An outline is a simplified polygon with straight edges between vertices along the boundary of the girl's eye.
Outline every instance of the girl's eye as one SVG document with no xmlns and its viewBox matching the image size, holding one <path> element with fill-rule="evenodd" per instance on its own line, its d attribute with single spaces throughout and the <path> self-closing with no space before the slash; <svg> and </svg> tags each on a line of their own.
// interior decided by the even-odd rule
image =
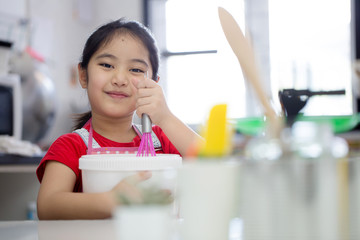
<svg viewBox="0 0 360 240">
<path fill-rule="evenodd" d="M 138 73 L 144 73 L 144 71 L 140 69 L 130 69 L 131 72 Z"/>
<path fill-rule="evenodd" d="M 107 68 L 113 68 L 113 66 L 109 64 L 105 63 L 101 63 L 100 66 Z"/>
</svg>

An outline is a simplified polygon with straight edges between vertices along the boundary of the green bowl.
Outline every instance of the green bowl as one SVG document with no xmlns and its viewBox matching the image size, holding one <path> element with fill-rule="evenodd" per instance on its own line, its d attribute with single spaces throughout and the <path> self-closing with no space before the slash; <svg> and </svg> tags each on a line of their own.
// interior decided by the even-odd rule
<svg viewBox="0 0 360 240">
<path fill-rule="evenodd" d="M 352 115 L 348 115 L 328 116 L 307 116 L 299 115 L 296 119 L 296 121 L 310 121 L 318 123 L 328 123 L 332 126 L 334 133 L 341 133 L 346 132 L 351 130 L 359 124 L 360 120 L 360 114 L 356 114 Z M 236 131 L 245 135 L 257 135 L 261 133 L 265 130 L 266 122 L 264 117 L 250 117 L 246 118 L 242 118 L 232 119 L 230 121 L 234 126 Z"/>
<path fill-rule="evenodd" d="M 355 114 L 353 115 L 349 115 L 329 116 L 303 116 L 299 115 L 296 120 L 297 121 L 310 121 L 318 123 L 330 123 L 333 129 L 334 133 L 341 133 L 349 131 L 356 127 L 360 121 L 360 114 Z"/>
<path fill-rule="evenodd" d="M 231 121 L 234 122 L 234 126 L 236 131 L 241 133 L 245 135 L 257 135 L 264 131 L 266 125 L 265 118 L 263 117 L 250 117 L 246 118 L 242 118 L 234 119 Z"/>
</svg>

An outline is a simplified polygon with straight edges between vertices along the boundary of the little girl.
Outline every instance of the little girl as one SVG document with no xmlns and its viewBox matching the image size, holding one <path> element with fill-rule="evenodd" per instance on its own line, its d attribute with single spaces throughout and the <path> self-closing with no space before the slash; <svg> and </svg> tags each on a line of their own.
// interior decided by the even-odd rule
<svg viewBox="0 0 360 240">
<path fill-rule="evenodd" d="M 171 113 L 167 105 L 161 87 L 157 84 L 158 80 L 159 56 L 155 41 L 149 30 L 138 22 L 120 19 L 101 26 L 88 39 L 83 50 L 82 59 L 78 66 L 80 84 L 87 92 L 92 111 L 81 116 L 74 129 L 84 128 L 89 131 L 91 126 L 93 130 L 93 139 L 102 147 L 139 147 L 141 139 L 131 124 L 134 112 L 140 117 L 144 113 L 148 114 L 154 124 L 153 130 L 161 144 L 161 149 L 156 153 L 164 153 L 185 155 L 191 144 L 200 137 Z M 120 191 L 126 194 L 132 194 L 133 184 L 148 179 L 151 174 L 147 172 L 142 172 L 130 177 L 132 181 L 121 181 L 110 192 L 94 193 L 82 193 L 81 172 L 79 168 L 79 158 L 87 153 L 87 147 L 81 136 L 76 133 L 69 133 L 59 137 L 51 146 L 39 165 L 36 173 L 41 184 L 37 199 L 38 215 L 39 219 L 91 219 L 108 218 L 116 204 L 114 193 Z M 150 75 L 152 79 L 144 77 Z"/>
</svg>

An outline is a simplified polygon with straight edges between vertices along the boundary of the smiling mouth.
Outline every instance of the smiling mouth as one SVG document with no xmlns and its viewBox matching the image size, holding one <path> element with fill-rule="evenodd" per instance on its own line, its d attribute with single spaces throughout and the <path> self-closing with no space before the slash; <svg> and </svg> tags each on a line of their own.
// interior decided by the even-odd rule
<svg viewBox="0 0 360 240">
<path fill-rule="evenodd" d="M 128 97 L 128 95 L 124 93 L 118 92 L 107 92 L 108 95 L 113 98 L 124 98 Z"/>
</svg>

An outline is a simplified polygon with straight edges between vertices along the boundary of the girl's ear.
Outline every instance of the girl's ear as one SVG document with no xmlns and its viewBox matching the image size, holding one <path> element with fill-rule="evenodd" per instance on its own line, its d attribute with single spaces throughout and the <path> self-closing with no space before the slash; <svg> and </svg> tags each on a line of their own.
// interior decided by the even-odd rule
<svg viewBox="0 0 360 240">
<path fill-rule="evenodd" d="M 87 73 L 86 69 L 83 69 L 80 64 L 79 62 L 78 66 L 79 80 L 79 82 L 83 89 L 87 88 Z"/>
<path fill-rule="evenodd" d="M 157 76 L 155 80 L 156 83 L 158 83 L 160 79 L 160 76 Z"/>
</svg>

